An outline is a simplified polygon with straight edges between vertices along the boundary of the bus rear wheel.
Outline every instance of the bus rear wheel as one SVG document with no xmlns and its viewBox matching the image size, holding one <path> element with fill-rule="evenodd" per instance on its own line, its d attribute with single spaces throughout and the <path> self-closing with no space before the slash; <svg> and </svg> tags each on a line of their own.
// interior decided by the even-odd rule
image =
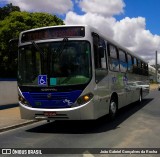
<svg viewBox="0 0 160 157">
<path fill-rule="evenodd" d="M 138 102 L 141 103 L 142 101 L 142 97 L 143 99 L 142 95 L 143 97 L 142 91 L 141 89 L 139 96 L 139 98 Z"/>
<path fill-rule="evenodd" d="M 114 99 L 110 101 L 109 112 L 109 120 L 114 120 L 116 116 L 118 108 L 117 109 L 117 104 L 115 100 Z"/>
</svg>

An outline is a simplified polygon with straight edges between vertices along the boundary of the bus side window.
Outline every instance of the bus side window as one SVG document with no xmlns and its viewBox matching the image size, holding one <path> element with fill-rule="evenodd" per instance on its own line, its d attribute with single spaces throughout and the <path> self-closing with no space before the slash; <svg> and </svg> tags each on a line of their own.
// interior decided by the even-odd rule
<svg viewBox="0 0 160 157">
<path fill-rule="evenodd" d="M 138 72 L 137 60 L 134 56 L 133 61 L 133 73 L 137 74 Z"/>
<path fill-rule="evenodd" d="M 99 58 L 101 58 L 100 62 L 101 66 L 102 69 L 106 69 L 107 68 L 106 59 L 106 45 L 104 40 L 102 39 L 100 39 L 99 44 L 99 51 L 100 51 L 102 52 L 99 52 L 101 57 Z M 102 50 L 100 50 L 100 49 L 101 49 Z"/>
<path fill-rule="evenodd" d="M 115 71 L 119 71 L 119 62 L 118 58 L 117 49 L 114 45 L 108 44 L 108 50 L 109 62 L 109 66 L 110 70 Z"/>
<path fill-rule="evenodd" d="M 149 75 L 148 64 L 144 63 L 144 67 L 145 75 L 148 76 Z"/>
<path fill-rule="evenodd" d="M 145 75 L 145 71 L 144 66 L 145 63 L 143 62 L 141 62 L 141 75 Z"/>
<path fill-rule="evenodd" d="M 123 50 L 119 50 L 119 54 L 120 68 L 121 73 L 122 72 L 126 72 L 127 70 L 127 65 L 126 54 Z"/>
<path fill-rule="evenodd" d="M 133 60 L 131 55 L 129 54 L 127 54 L 128 64 L 128 72 L 131 73 L 132 73 L 133 68 L 133 64 L 132 60 Z"/>
<path fill-rule="evenodd" d="M 137 64 L 138 72 L 137 73 L 141 75 L 142 75 L 141 62 L 138 58 L 137 60 Z"/>
</svg>

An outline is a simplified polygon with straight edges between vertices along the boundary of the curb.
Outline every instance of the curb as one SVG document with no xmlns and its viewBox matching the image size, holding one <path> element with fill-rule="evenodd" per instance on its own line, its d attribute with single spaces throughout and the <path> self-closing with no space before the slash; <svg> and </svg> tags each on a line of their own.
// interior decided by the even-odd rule
<svg viewBox="0 0 160 157">
<path fill-rule="evenodd" d="M 17 103 L 15 104 L 10 104 L 4 105 L 0 105 L 0 110 L 10 109 L 11 108 L 18 107 L 20 105 Z"/>
<path fill-rule="evenodd" d="M 0 81 L 17 81 L 17 78 L 0 78 Z"/>
<path fill-rule="evenodd" d="M 23 126 L 27 126 L 26 125 L 34 123 L 39 122 L 38 120 L 33 120 L 25 122 L 18 124 L 9 126 L 2 128 L 0 128 L 0 133 L 11 130 L 11 129 L 15 129 Z"/>
</svg>

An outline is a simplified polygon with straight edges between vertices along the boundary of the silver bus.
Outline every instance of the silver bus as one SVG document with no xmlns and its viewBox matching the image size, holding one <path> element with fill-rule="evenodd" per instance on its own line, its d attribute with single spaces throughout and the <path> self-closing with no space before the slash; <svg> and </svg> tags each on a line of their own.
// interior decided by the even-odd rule
<svg viewBox="0 0 160 157">
<path fill-rule="evenodd" d="M 112 119 L 114 119 L 118 110 L 119 109 L 127 105 L 136 101 L 142 101 L 143 97 L 149 93 L 149 84 L 144 91 L 142 86 L 134 86 L 134 82 L 140 81 L 148 85 L 148 63 L 140 57 L 109 38 L 103 35 L 103 30 L 101 33 L 96 29 L 86 25 L 65 25 L 63 26 L 55 26 L 39 28 L 25 31 L 20 33 L 19 39 L 18 64 L 18 81 L 19 101 L 21 116 L 22 119 L 33 119 L 56 120 L 93 120 L 101 117 L 107 115 Z"/>
</svg>

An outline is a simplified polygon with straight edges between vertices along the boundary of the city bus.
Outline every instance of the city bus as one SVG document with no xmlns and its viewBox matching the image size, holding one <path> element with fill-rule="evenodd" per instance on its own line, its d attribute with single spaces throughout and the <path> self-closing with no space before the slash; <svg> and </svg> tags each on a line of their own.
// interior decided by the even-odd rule
<svg viewBox="0 0 160 157">
<path fill-rule="evenodd" d="M 52 26 L 33 29 L 21 32 L 19 37 L 18 52 L 18 72 L 17 76 L 19 99 L 20 111 L 22 119 L 53 120 L 95 120 L 106 115 L 111 119 L 114 119 L 119 109 L 129 104 L 137 101 L 141 102 L 144 97 L 149 93 L 149 88 L 143 90 L 141 86 L 133 86 L 135 81 L 141 81 L 148 85 L 148 63 L 139 56 L 125 48 L 113 40 L 108 37 L 103 35 L 104 33 L 88 25 L 64 25 L 62 26 Z"/>
</svg>

